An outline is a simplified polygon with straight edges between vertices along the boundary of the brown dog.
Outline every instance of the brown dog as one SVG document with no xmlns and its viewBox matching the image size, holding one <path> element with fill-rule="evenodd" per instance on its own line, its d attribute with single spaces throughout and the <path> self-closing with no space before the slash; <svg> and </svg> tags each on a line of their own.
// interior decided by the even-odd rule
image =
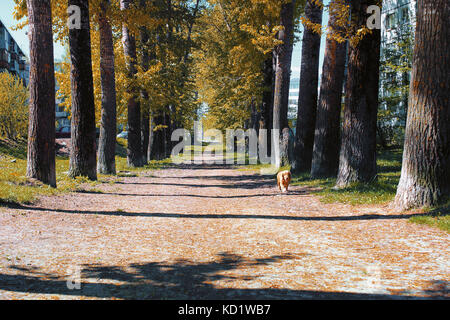
<svg viewBox="0 0 450 320">
<path fill-rule="evenodd" d="M 291 181 L 291 175 L 290 171 L 289 171 L 285 170 L 287 171 L 282 171 L 278 173 L 277 178 L 277 185 L 281 192 L 288 192 L 288 188 Z"/>
</svg>

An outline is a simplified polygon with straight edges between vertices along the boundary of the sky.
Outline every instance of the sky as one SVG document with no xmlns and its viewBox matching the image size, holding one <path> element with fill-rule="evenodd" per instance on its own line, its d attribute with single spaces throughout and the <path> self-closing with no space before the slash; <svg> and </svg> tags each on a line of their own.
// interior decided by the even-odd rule
<svg viewBox="0 0 450 320">
<path fill-rule="evenodd" d="M 299 34 L 300 40 L 296 43 L 294 47 L 292 61 L 292 65 L 291 69 L 292 71 L 291 78 L 299 78 L 300 76 L 301 57 L 302 49 L 302 43 L 301 38 L 302 40 L 303 33 Z M 326 34 L 323 33 L 321 42 L 320 55 L 320 64 L 319 73 L 322 74 L 322 67 L 324 58 L 326 38 Z M 327 26 L 328 22 L 328 12 L 324 9 L 322 21 L 322 26 Z M 301 25 L 301 32 L 303 32 L 303 28 Z M 326 5 L 329 1 L 325 1 Z"/>
<path fill-rule="evenodd" d="M 14 26 L 18 23 L 13 17 L 14 5 L 14 0 L 0 0 L 0 19 L 8 29 L 8 30 L 24 53 L 29 57 L 29 42 L 27 34 L 28 27 L 21 30 L 13 31 L 12 28 Z M 63 46 L 55 42 L 54 47 L 55 60 L 61 60 L 63 56 L 65 51 Z"/>
<path fill-rule="evenodd" d="M 28 57 L 29 55 L 29 42 L 27 34 L 27 27 L 21 30 L 13 31 L 12 27 L 16 25 L 17 21 L 13 18 L 14 4 L 14 0 L 0 0 L 0 19 L 6 26 L 18 44 Z M 301 58 L 301 41 L 298 41 L 294 48 L 292 62 L 292 78 L 299 78 L 300 74 Z M 58 43 L 54 43 L 54 54 L 56 60 L 61 60 L 65 52 L 64 47 Z M 321 44 L 320 65 L 322 67 L 325 47 L 325 34 L 323 37 Z M 328 21 L 328 14 L 325 10 L 323 18 L 323 25 L 326 25 Z M 326 5 L 329 1 L 325 1 Z M 320 73 L 322 69 L 320 66 Z"/>
</svg>

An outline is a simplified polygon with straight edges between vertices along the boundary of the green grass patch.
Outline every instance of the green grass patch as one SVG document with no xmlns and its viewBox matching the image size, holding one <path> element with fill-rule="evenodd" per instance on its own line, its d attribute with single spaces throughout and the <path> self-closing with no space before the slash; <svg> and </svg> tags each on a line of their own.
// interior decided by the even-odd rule
<svg viewBox="0 0 450 320">
<path fill-rule="evenodd" d="M 402 150 L 390 150 L 377 153 L 378 174 L 377 179 L 369 183 L 355 183 L 347 187 L 338 189 L 334 188 L 336 182 L 336 178 L 320 179 L 311 179 L 309 174 L 294 175 L 292 184 L 311 187 L 313 191 L 321 196 L 321 201 L 325 203 L 342 203 L 354 205 L 363 204 L 381 204 L 389 202 L 393 200 L 395 196 L 397 187 L 400 177 L 402 154 Z"/>
<path fill-rule="evenodd" d="M 438 228 L 447 232 L 450 232 L 450 214 L 445 214 L 447 215 L 439 216 L 441 215 L 435 216 L 419 216 L 413 217 L 409 219 L 410 222 L 419 224 L 423 225 L 427 225 L 433 227 Z"/>
<path fill-rule="evenodd" d="M 438 207 L 424 209 L 425 213 L 422 215 L 415 216 L 410 218 L 409 222 L 423 225 L 427 225 L 433 227 L 438 228 L 447 232 L 450 232 L 450 199 L 446 203 Z"/>
<path fill-rule="evenodd" d="M 37 181 L 26 178 L 26 167 L 27 163 L 26 159 L 18 159 L 2 154 L 0 160 L 0 203 L 19 203 L 26 204 L 34 202 L 39 195 L 54 195 L 65 192 L 71 192 L 80 190 L 84 190 L 97 184 L 101 183 L 101 180 L 95 182 L 91 181 L 84 177 L 79 177 L 75 179 L 69 178 L 67 174 L 69 167 L 69 163 L 68 159 L 57 157 L 56 162 L 57 184 L 58 188 L 52 188 Z"/>
<path fill-rule="evenodd" d="M 56 157 L 56 172 L 57 188 L 52 188 L 39 182 L 26 177 L 27 155 L 27 140 L 12 141 L 0 138 L 0 204 L 29 204 L 34 202 L 40 196 L 62 194 L 60 193 L 90 191 L 101 192 L 96 186 L 107 183 L 114 183 L 120 180 L 120 177 L 138 176 L 139 171 L 154 170 L 159 169 L 170 163 L 170 159 L 159 161 L 154 161 L 142 168 L 130 168 L 127 166 L 126 153 L 126 140 L 118 138 L 116 162 L 118 174 L 117 176 L 113 176 L 98 174 L 98 181 L 92 181 L 85 177 L 78 177 L 74 179 L 68 176 L 69 166 L 69 161 L 68 157 Z"/>
</svg>

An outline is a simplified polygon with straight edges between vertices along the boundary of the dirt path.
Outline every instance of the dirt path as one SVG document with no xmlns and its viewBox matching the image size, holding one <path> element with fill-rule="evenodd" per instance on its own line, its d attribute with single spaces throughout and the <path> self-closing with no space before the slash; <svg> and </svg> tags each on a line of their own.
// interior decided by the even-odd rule
<svg viewBox="0 0 450 320">
<path fill-rule="evenodd" d="M 17 208 L 0 208 L 0 299 L 98 298 L 169 299 L 237 299 L 388 298 L 434 297 L 449 298 L 450 274 L 449 235 L 445 232 L 407 222 L 408 216 L 395 214 L 383 207 L 351 206 L 336 204 L 323 204 L 304 187 L 294 187 L 288 195 L 279 195 L 274 180 L 231 168 L 198 166 L 187 168 L 170 168 L 123 179 L 120 184 L 99 186 L 102 192 L 80 193 L 41 199 L 36 205 Z M 79 270 L 81 275 L 81 289 L 69 289 L 66 283 L 72 273 L 76 276 Z"/>
</svg>

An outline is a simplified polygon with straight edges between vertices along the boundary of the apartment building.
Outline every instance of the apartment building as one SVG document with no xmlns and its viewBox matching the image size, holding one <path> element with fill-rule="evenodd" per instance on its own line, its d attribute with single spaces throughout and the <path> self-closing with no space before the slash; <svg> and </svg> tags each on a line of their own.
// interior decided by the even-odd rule
<svg viewBox="0 0 450 320">
<path fill-rule="evenodd" d="M 8 72 L 15 75 L 19 76 L 23 80 L 25 85 L 28 85 L 29 79 L 29 65 L 25 54 L 16 42 L 9 32 L 4 24 L 0 20 L 0 72 Z"/>
<path fill-rule="evenodd" d="M 394 72 L 383 68 L 383 63 L 388 61 L 392 64 L 400 66 L 405 64 L 408 58 L 408 53 L 411 54 L 413 47 L 416 18 L 417 4 L 417 0 L 383 0 L 382 25 L 381 33 L 382 37 L 381 44 L 381 62 L 380 87 L 380 102 L 386 104 L 386 101 L 393 101 L 394 104 L 398 100 L 398 112 L 406 113 L 407 96 L 400 90 L 395 90 L 395 87 L 406 86 L 409 84 L 410 72 Z M 402 99 L 400 95 L 406 96 Z M 396 94 L 399 99 L 395 99 Z"/>
</svg>

